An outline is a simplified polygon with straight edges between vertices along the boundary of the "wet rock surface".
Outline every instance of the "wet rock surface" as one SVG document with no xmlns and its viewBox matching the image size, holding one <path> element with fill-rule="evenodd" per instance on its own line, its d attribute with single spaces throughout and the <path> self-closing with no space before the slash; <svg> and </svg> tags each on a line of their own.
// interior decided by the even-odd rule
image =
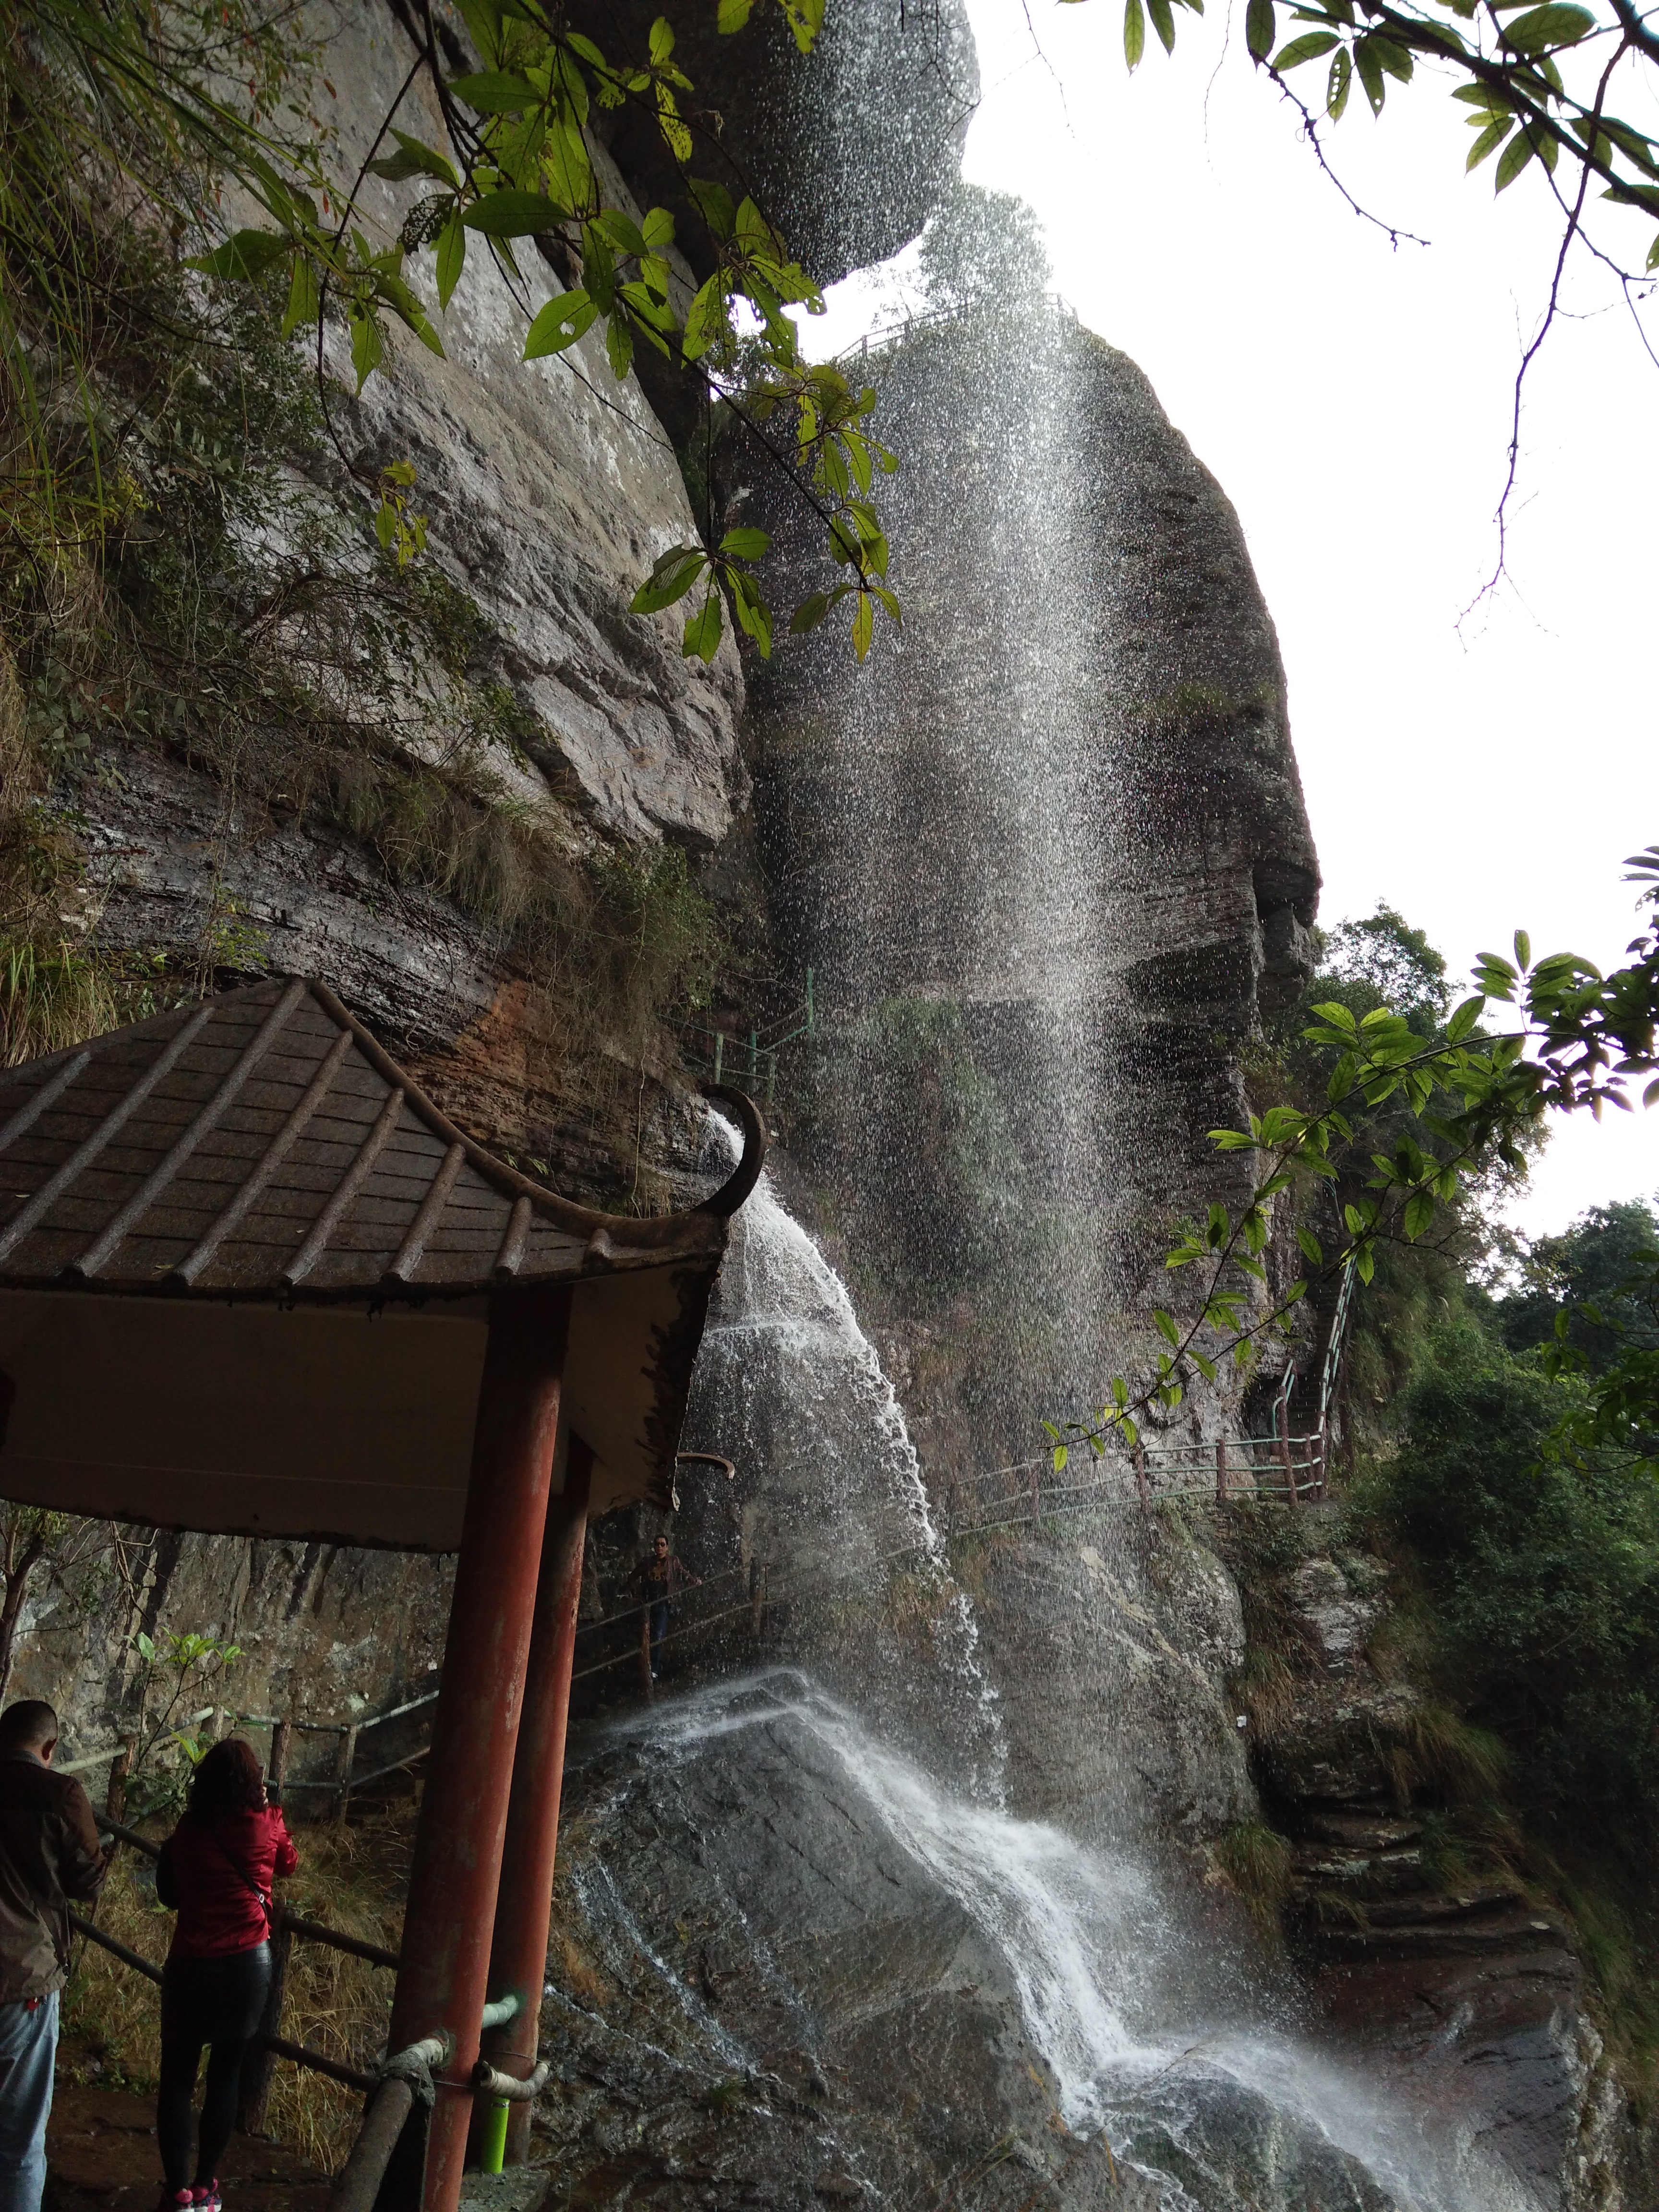
<svg viewBox="0 0 1659 2212">
<path fill-rule="evenodd" d="M 1559 1913 L 1540 1905 L 1518 1877 L 1460 1845 L 1446 1807 L 1447 1719 L 1410 1685 L 1381 1677 L 1365 1646 L 1389 1616 L 1385 1573 L 1378 1562 L 1340 1550 L 1315 1532 L 1310 1555 L 1284 1578 L 1287 1614 L 1303 1633 L 1288 1708 L 1256 1745 L 1267 1814 L 1290 1838 L 1292 1873 L 1286 1923 L 1293 1953 L 1333 2027 L 1410 2087 L 1423 2110 L 1460 2119 L 1546 2205 L 1569 2207 L 1625 2203 L 1607 2147 L 1607 2102 L 1622 2103 L 1604 2069 L 1601 2040 L 1589 2015 L 1585 1972 Z"/>
<path fill-rule="evenodd" d="M 821 2205 L 948 2201 L 984 2212 L 1014 2212 L 1036 2192 L 1073 2212 L 1109 2202 L 1154 2212 L 1318 2205 L 1322 2212 L 1383 2212 L 1393 2202 L 1314 2122 L 1183 2049 L 1122 2039 L 1116 2094 L 1091 2118 L 1067 2104 L 1077 2086 L 1054 2069 L 1027 2016 L 1054 1936 L 1036 1922 L 994 1931 L 987 1910 L 951 1874 L 951 1822 L 972 1817 L 930 1791 L 906 1805 L 918 1771 L 892 1765 L 798 1675 L 776 1674 L 665 1703 L 653 1717 L 588 1731 L 574 1750 L 566 1801 L 574 1850 L 562 1875 L 542 2033 L 562 2084 L 538 2121 L 538 2149 L 570 2204 Z M 1125 1873 L 1118 1941 L 1151 1941 L 1150 1899 Z"/>
</svg>

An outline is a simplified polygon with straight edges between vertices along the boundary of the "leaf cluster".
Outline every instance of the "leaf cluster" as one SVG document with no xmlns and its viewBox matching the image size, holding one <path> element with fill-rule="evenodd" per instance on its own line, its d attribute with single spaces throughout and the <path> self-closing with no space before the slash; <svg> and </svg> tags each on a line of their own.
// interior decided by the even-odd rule
<svg viewBox="0 0 1659 2212">
<path fill-rule="evenodd" d="M 1470 173 L 1496 155 L 1495 190 L 1503 192 L 1533 163 L 1553 181 L 1562 158 L 1611 204 L 1659 216 L 1659 141 L 1607 109 L 1615 82 L 1639 90 L 1644 65 L 1659 59 L 1659 36 L 1630 0 L 1612 0 L 1603 9 L 1563 0 L 1301 0 L 1284 11 L 1291 34 L 1281 44 L 1280 9 L 1275 0 L 1247 0 L 1246 44 L 1252 62 L 1283 88 L 1287 76 L 1317 62 L 1325 67 L 1322 115 L 1340 123 L 1357 82 L 1372 116 L 1382 115 L 1390 83 L 1410 84 L 1419 60 L 1441 64 L 1474 137 L 1465 165 Z M 1130 70 L 1139 65 L 1146 44 L 1143 0 L 1125 0 L 1124 48 Z M 1166 51 L 1173 49 L 1176 26 L 1170 0 L 1145 0 Z M 1576 87 L 1564 79 L 1562 62 L 1582 58 L 1594 64 L 1594 75 Z M 1647 251 L 1645 269 L 1659 267 L 1658 233 Z M 1176 0 L 1201 14 L 1199 0 Z"/>
<path fill-rule="evenodd" d="M 222 283 L 286 275 L 285 337 L 343 315 L 359 388 L 383 362 L 388 318 L 441 356 L 444 343 L 404 270 L 409 258 L 431 252 L 440 313 L 447 309 L 473 248 L 486 250 L 526 311 L 526 361 L 558 356 L 600 327 L 612 375 L 624 380 L 641 344 L 701 380 L 710 396 L 725 398 L 797 484 L 823 527 L 829 555 L 852 576 L 794 608 L 790 630 L 805 631 L 851 598 L 853 644 L 860 660 L 870 648 L 878 607 L 897 622 L 899 602 L 886 583 L 887 543 L 871 496 L 874 473 L 895 469 L 896 458 L 869 435 L 874 390 L 853 391 L 836 369 L 807 365 L 790 308 L 823 313 L 820 292 L 753 198 L 689 173 L 696 144 L 680 99 L 692 87 L 674 59 L 675 33 L 665 17 L 653 23 L 644 58 L 617 62 L 540 0 L 465 0 L 461 10 L 483 68 L 447 76 L 429 42 L 422 60 L 443 114 L 447 143 L 436 147 L 386 123 L 395 150 L 370 160 L 368 171 L 393 184 L 416 180 L 423 189 L 390 246 L 374 249 L 355 217 L 356 196 L 327 180 L 317 154 L 284 161 L 246 134 L 234 148 L 230 170 L 262 205 L 272 228 L 242 228 L 190 264 Z M 685 180 L 715 265 L 680 313 L 672 214 L 655 206 L 641 217 L 607 201 L 588 146 L 597 110 L 641 105 Z M 741 631 L 769 654 L 775 621 L 751 565 L 767 549 L 737 554 L 725 543 L 711 551 L 678 547 L 664 556 L 634 599 L 635 613 L 655 613 L 704 586 L 683 628 L 683 653 L 708 662 L 720 645 L 728 602 Z M 407 514 L 408 485 L 381 486 L 381 540 L 404 562 L 419 552 L 424 526 Z M 579 279 L 533 311 L 518 256 L 526 244 Z M 804 51 L 815 37 L 823 0 L 788 0 L 784 10 Z M 793 418 L 793 450 L 780 454 L 759 428 L 778 414 Z M 739 394 L 731 380 L 740 355 L 760 368 Z M 720 28 L 738 29 L 750 8 L 726 5 Z"/>
<path fill-rule="evenodd" d="M 1179 1405 L 1193 1371 L 1213 1382 L 1218 1355 L 1247 1364 L 1264 1332 L 1281 1328 L 1311 1283 L 1352 1266 L 1363 1284 L 1372 1281 L 1379 1249 L 1390 1239 L 1413 1244 L 1456 1206 L 1468 1182 L 1494 1160 L 1518 1175 L 1547 1112 L 1632 1110 L 1630 1087 L 1644 1075 L 1644 1104 L 1659 1100 L 1659 933 L 1650 926 L 1630 945 L 1628 963 L 1605 975 L 1583 956 L 1560 952 L 1534 962 L 1526 932 L 1516 932 L 1512 957 L 1483 953 L 1474 970 L 1480 990 L 1453 1009 L 1443 1029 L 1427 1038 L 1385 1004 L 1361 1014 L 1340 1000 L 1317 1005 L 1303 1038 L 1334 1059 L 1321 1101 L 1272 1105 L 1242 1128 L 1211 1131 L 1217 1150 L 1253 1158 L 1257 1177 L 1247 1203 L 1235 1212 L 1217 1200 L 1203 1223 L 1189 1224 L 1165 1259 L 1168 1268 L 1199 1270 L 1202 1302 L 1184 1322 L 1161 1308 L 1153 1318 L 1166 1343 L 1150 1382 L 1137 1395 L 1120 1375 L 1096 1413 L 1048 1428 L 1058 1467 L 1074 1441 L 1098 1454 L 1111 1434 L 1136 1442 L 1135 1413 Z M 1331 1249 L 1303 1220 L 1295 1236 L 1310 1272 L 1271 1297 L 1263 1257 L 1275 1200 L 1312 1186 L 1353 1184 L 1350 1195 L 1339 1189 L 1340 1231 Z M 1626 863 L 1644 909 L 1659 907 L 1659 848 L 1648 848 Z M 1410 1112 L 1385 1150 L 1369 1145 L 1373 1115 L 1393 1103 Z M 1488 1009 L 1512 1008 L 1511 1025 L 1493 1034 L 1485 1025 Z"/>
</svg>

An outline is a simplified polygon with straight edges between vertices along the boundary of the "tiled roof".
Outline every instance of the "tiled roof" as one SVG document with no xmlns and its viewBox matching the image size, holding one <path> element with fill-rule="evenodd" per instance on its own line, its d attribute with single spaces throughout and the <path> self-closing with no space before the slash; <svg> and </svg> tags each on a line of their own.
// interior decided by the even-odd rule
<svg viewBox="0 0 1659 2212">
<path fill-rule="evenodd" d="M 746 1099 L 744 1161 L 723 1189 L 695 1212 L 650 1219 L 605 1215 L 561 1199 L 518 1175 L 457 1129 L 321 983 L 279 977 L 228 992 L 0 1073 L 0 1284 L 302 1300 L 453 1295 L 704 1259 L 712 1270 L 725 1246 L 725 1217 L 743 1201 L 759 1172 L 764 1132 Z"/>
</svg>

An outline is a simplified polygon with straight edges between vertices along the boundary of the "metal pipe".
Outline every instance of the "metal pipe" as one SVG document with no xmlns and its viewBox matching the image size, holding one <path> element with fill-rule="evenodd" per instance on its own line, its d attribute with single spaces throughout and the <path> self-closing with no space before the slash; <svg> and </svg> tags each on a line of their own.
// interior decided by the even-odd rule
<svg viewBox="0 0 1659 2212">
<path fill-rule="evenodd" d="M 414 2104 L 415 2089 L 408 2080 L 393 2076 L 382 2081 L 373 2094 L 347 2161 L 334 2181 L 331 2197 L 331 2212 L 371 2212 L 388 2164 Z"/>
<path fill-rule="evenodd" d="M 94 1923 L 70 1908 L 66 1915 L 72 1929 L 110 1953 L 123 1963 L 159 1986 L 162 1980 L 161 1970 L 132 1949 L 96 1926 Z"/>
<path fill-rule="evenodd" d="M 298 1914 L 284 1905 L 278 1907 L 278 1925 L 303 1940 L 321 1943 L 380 1966 L 395 1970 L 400 1966 L 400 1954 L 386 1948 L 335 1929 Z"/>
<path fill-rule="evenodd" d="M 568 1285 L 501 1289 L 493 1294 L 467 1499 L 447 1640 L 443 1681 L 414 1855 L 390 2039 L 395 2048 L 442 2030 L 453 2036 L 459 2073 L 440 2080 L 428 2126 L 422 2198 L 425 2212 L 457 2212 L 473 2097 L 468 2075 L 478 2055 L 501 1860 L 558 1421 L 571 1296 Z"/>
<path fill-rule="evenodd" d="M 518 1992 L 510 1992 L 501 1998 L 487 2003 L 483 2008 L 481 2017 L 481 2030 L 486 2033 L 502 2027 L 514 2020 L 521 2010 L 521 2000 Z"/>
<path fill-rule="evenodd" d="M 303 2045 L 273 2035 L 266 2039 L 268 2048 L 277 2055 L 364 2094 L 373 2093 L 378 2085 L 378 2079 Z"/>
<path fill-rule="evenodd" d="M 580 1437 L 570 1435 L 563 1488 L 549 1504 L 542 1546 L 521 1722 L 515 1752 L 491 1948 L 489 1984 L 513 2010 L 485 2021 L 484 2055 L 510 2077 L 528 2074 L 537 2060 L 540 2005 L 546 1966 L 578 1607 L 580 1602 L 593 1453 Z M 504 2155 L 509 2166 L 522 2166 L 529 2155 L 529 2111 L 515 2108 L 506 2125 Z"/>
<path fill-rule="evenodd" d="M 544 2087 L 550 2071 L 550 2062 L 542 2058 L 529 2075 L 522 2079 L 501 2073 L 481 2059 L 473 2069 L 472 2080 L 475 2088 L 523 2111 L 527 2130 L 529 2105 Z"/>
<path fill-rule="evenodd" d="M 504 2172 L 508 2123 L 514 2107 L 507 2099 L 497 2096 L 488 2103 L 480 2135 L 481 2154 L 480 2170 L 486 2175 L 498 2176 Z"/>
</svg>

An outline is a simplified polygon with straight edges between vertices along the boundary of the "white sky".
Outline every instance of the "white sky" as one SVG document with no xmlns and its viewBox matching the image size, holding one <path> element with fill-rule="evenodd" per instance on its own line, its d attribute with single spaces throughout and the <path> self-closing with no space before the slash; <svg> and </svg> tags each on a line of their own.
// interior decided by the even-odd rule
<svg viewBox="0 0 1659 2212">
<path fill-rule="evenodd" d="M 1241 7 L 1223 68 L 1224 0 L 1202 24 L 1180 13 L 1176 56 L 1167 60 L 1154 39 L 1133 81 L 1123 70 L 1120 0 L 1031 0 L 1030 27 L 1018 0 L 969 0 L 985 88 L 964 161 L 971 181 L 1022 196 L 1042 221 L 1059 289 L 1089 325 L 1131 355 L 1237 508 L 1285 653 L 1296 746 L 1325 877 L 1325 921 L 1369 913 L 1381 895 L 1426 931 L 1462 978 L 1475 954 L 1528 928 L 1535 952 L 1570 947 L 1612 965 L 1637 927 L 1621 858 L 1659 837 L 1654 520 L 1659 511 L 1659 382 L 1615 289 L 1586 272 L 1534 369 L 1523 420 L 1522 483 L 1510 532 L 1511 589 L 1456 628 L 1492 564 L 1515 368 L 1544 298 L 1559 236 L 1536 165 L 1494 203 L 1491 165 L 1466 180 L 1464 112 L 1438 82 L 1395 87 L 1382 121 L 1373 122 L 1356 86 L 1346 119 L 1326 137 L 1333 162 L 1362 204 L 1432 243 L 1399 247 L 1349 211 L 1297 138 L 1296 117 L 1243 60 Z M 1514 1218 L 1533 1234 L 1556 1229 L 1591 1203 L 1659 1192 L 1659 1110 L 1644 1117 L 1561 1125 Z M 871 280 L 854 277 L 810 335 L 815 354 L 834 350 L 872 316 Z M 1651 228 L 1620 215 L 1611 226 L 1638 266 Z M 1323 80 L 1318 64 L 1301 73 L 1311 105 Z"/>
</svg>

